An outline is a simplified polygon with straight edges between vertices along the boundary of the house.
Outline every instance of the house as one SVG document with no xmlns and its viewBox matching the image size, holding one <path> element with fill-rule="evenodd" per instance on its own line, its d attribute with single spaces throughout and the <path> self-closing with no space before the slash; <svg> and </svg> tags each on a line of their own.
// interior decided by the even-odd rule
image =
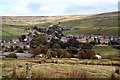
<svg viewBox="0 0 120 80">
<path fill-rule="evenodd" d="M 15 53 L 18 59 L 19 58 L 31 58 L 33 55 L 34 54 L 28 53 Z M 12 52 L 3 52 L 1 55 L 4 57 L 6 57 Z"/>
<path fill-rule="evenodd" d="M 97 59 L 102 59 L 102 57 L 101 56 L 96 54 L 95 57 L 96 55 Z"/>
<path fill-rule="evenodd" d="M 22 35 L 29 35 L 29 32 L 23 32 Z"/>
<path fill-rule="evenodd" d="M 77 58 L 69 58 L 72 60 L 80 60 Z"/>
<path fill-rule="evenodd" d="M 1 56 L 6 57 L 11 53 L 9 52 L 3 52 L 1 55 Z"/>
<path fill-rule="evenodd" d="M 18 46 L 22 48 L 23 48 L 27 45 L 26 44 L 22 43 L 17 43 L 16 46 Z"/>
<path fill-rule="evenodd" d="M 12 43 L 17 43 L 21 41 L 17 38 L 13 39 L 12 38 Z"/>
<path fill-rule="evenodd" d="M 47 36 L 47 40 L 50 40 L 55 37 L 55 34 L 53 32 L 52 34 Z"/>
<path fill-rule="evenodd" d="M 64 26 L 63 29 L 64 30 L 69 30 L 73 27 L 68 26 Z"/>
<path fill-rule="evenodd" d="M 44 54 L 40 54 L 35 57 L 37 58 L 45 58 L 47 56 Z"/>
<path fill-rule="evenodd" d="M 0 47 L 4 47 L 4 43 L 1 43 L 0 41 Z"/>
<path fill-rule="evenodd" d="M 80 39 L 80 35 L 78 34 L 74 34 L 74 37 L 78 39 L 79 37 Z"/>
<path fill-rule="evenodd" d="M 80 42 L 85 43 L 87 42 L 86 38 L 85 38 L 76 39 Z"/>
<path fill-rule="evenodd" d="M 9 48 L 10 48 L 12 47 L 10 46 L 15 47 L 15 44 L 11 43 L 4 43 L 4 47 Z"/>
<path fill-rule="evenodd" d="M 108 39 L 100 39 L 100 43 L 103 44 L 104 43 L 108 44 L 110 40 Z"/>
<path fill-rule="evenodd" d="M 26 44 L 25 47 L 26 49 L 30 49 L 30 45 L 28 44 Z"/>
<path fill-rule="evenodd" d="M 94 38 L 90 38 L 89 37 L 88 42 L 90 42 L 94 41 Z"/>
<path fill-rule="evenodd" d="M 34 54 L 28 53 L 15 53 L 18 59 L 19 58 L 31 58 L 33 55 Z"/>
<path fill-rule="evenodd" d="M 64 37 L 61 37 L 61 41 L 66 42 L 68 41 L 68 38 Z"/>
</svg>

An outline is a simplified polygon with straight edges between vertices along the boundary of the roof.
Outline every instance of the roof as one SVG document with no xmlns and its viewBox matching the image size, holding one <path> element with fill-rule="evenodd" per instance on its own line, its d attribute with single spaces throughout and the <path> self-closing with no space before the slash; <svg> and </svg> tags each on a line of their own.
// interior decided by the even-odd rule
<svg viewBox="0 0 120 80">
<path fill-rule="evenodd" d="M 17 57 L 25 58 L 24 57 L 30 58 L 34 55 L 30 53 L 14 53 L 18 56 Z"/>
<path fill-rule="evenodd" d="M 17 57 L 23 58 L 28 57 L 26 58 L 30 58 L 34 55 L 30 53 L 14 53 L 18 56 Z M 4 52 L 3 51 L 2 56 L 7 56 L 11 53 L 9 52 Z"/>
<path fill-rule="evenodd" d="M 9 52 L 4 52 L 0 55 L 5 56 L 7 56 L 11 53 Z"/>
</svg>

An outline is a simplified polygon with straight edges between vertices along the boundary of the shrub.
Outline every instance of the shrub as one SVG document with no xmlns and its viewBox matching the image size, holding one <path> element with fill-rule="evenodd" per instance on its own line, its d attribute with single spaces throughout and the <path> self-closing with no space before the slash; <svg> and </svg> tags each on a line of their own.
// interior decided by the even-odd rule
<svg viewBox="0 0 120 80">
<path fill-rule="evenodd" d="M 48 48 L 48 50 L 46 54 L 48 59 L 51 59 L 52 57 L 51 52 Z"/>
<path fill-rule="evenodd" d="M 11 53 L 6 57 L 9 58 L 17 58 L 16 54 L 15 53 Z"/>
<path fill-rule="evenodd" d="M 56 57 L 57 55 L 57 53 L 53 51 L 51 51 L 51 53 L 52 57 Z"/>
<path fill-rule="evenodd" d="M 111 80 L 116 80 L 115 73 L 113 71 L 111 74 Z"/>
<path fill-rule="evenodd" d="M 39 55 L 41 52 L 41 48 L 39 46 L 33 49 L 33 54 L 35 55 Z"/>
<path fill-rule="evenodd" d="M 45 59 L 41 59 L 43 60 L 39 61 L 39 64 L 43 64 L 47 62 L 46 61 Z"/>
<path fill-rule="evenodd" d="M 18 54 L 19 53 L 23 53 L 23 49 L 21 47 L 17 49 Z"/>
<path fill-rule="evenodd" d="M 95 56 L 95 52 L 91 50 L 87 50 L 89 51 L 80 51 L 79 53 L 79 57 L 83 59 L 95 59 L 96 57 Z"/>
<path fill-rule="evenodd" d="M 116 68 L 115 73 L 120 74 L 120 72 L 119 68 Z"/>
</svg>

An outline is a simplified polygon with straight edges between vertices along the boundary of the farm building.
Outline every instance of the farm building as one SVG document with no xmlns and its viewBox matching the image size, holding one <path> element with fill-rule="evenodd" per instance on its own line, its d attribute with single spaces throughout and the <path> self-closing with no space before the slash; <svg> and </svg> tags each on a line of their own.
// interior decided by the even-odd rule
<svg viewBox="0 0 120 80">
<path fill-rule="evenodd" d="M 31 58 L 33 55 L 34 54 L 28 53 L 15 53 L 18 59 L 19 58 Z M 9 52 L 3 52 L 1 55 L 1 56 L 6 57 L 11 53 Z"/>
</svg>

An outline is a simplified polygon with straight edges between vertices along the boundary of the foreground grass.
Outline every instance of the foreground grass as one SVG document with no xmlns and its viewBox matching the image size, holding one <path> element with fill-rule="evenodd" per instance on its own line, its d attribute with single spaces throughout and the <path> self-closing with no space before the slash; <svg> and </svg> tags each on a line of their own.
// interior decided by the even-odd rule
<svg viewBox="0 0 120 80">
<path fill-rule="evenodd" d="M 28 64 L 32 65 L 32 77 L 35 78 L 70 78 L 79 77 L 81 76 L 83 78 L 109 78 L 111 77 L 111 73 L 114 72 L 115 72 L 116 66 L 114 66 L 102 65 L 103 63 L 106 64 L 116 63 L 116 64 L 120 63 L 118 61 L 102 60 L 78 60 L 78 61 L 67 59 L 3 59 L 3 76 L 9 76 L 9 77 L 13 75 L 13 66 L 16 67 L 16 76 L 20 78 L 22 77 L 23 79 L 25 76 L 25 71 L 26 71 L 25 69 L 26 63 L 30 63 Z M 96 64 L 101 63 L 101 65 L 99 65 Z M 114 75 L 118 76 L 120 75 L 116 74 Z M 88 64 L 91 63 L 93 64 Z"/>
</svg>

